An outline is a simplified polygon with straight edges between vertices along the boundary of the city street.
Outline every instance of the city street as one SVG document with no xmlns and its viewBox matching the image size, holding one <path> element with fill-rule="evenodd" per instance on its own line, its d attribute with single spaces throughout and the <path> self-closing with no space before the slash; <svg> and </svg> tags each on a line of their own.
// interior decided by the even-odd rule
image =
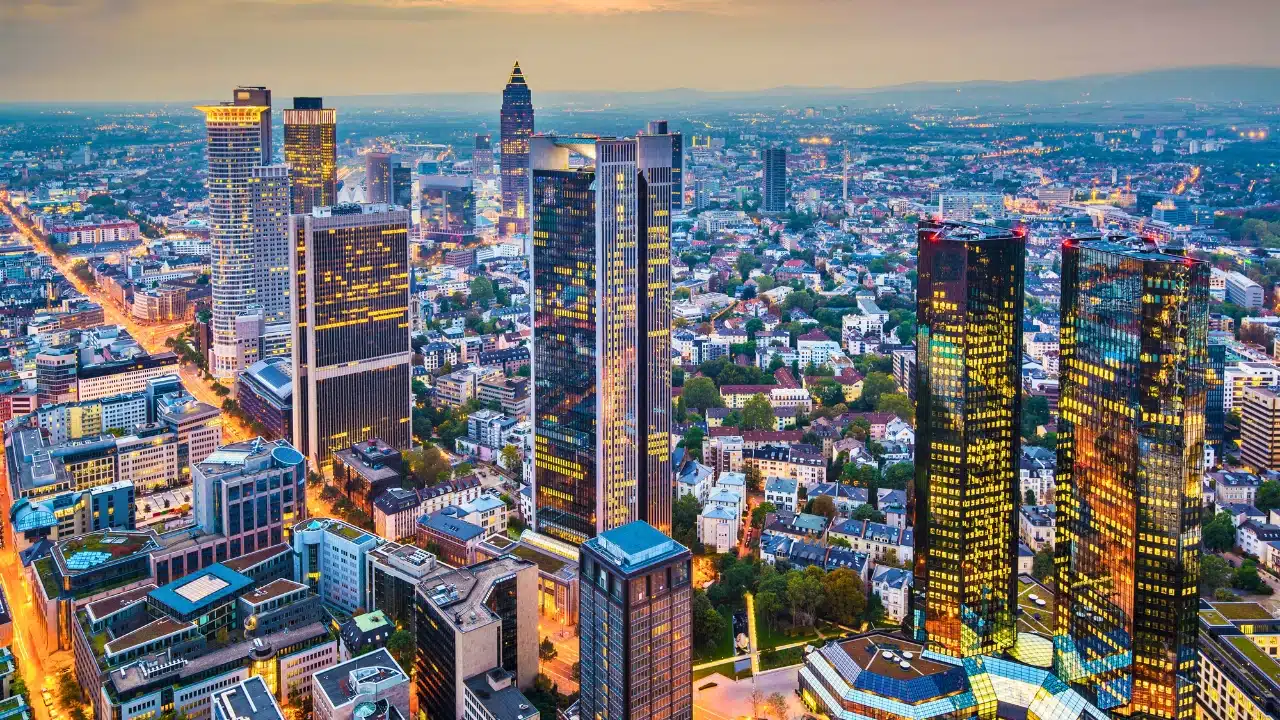
<svg viewBox="0 0 1280 720">
<path fill-rule="evenodd" d="M 131 316 L 123 312 L 95 287 L 88 286 L 71 272 L 71 261 L 56 255 L 24 219 L 4 204 L 0 204 L 0 210 L 4 211 L 37 251 L 50 257 L 53 264 L 78 291 L 103 308 L 106 323 L 123 326 L 136 341 L 150 353 L 160 353 L 168 350 L 164 343 L 168 338 L 176 337 L 187 324 L 183 322 L 154 326 L 143 325 Z M 223 399 L 215 393 L 212 384 L 201 377 L 199 368 L 184 362 L 180 367 L 179 373 L 187 390 L 197 399 L 219 409 Z M 252 432 L 237 419 L 224 414 L 221 419 L 224 442 L 235 442 L 252 438 Z"/>
<path fill-rule="evenodd" d="M 555 658 L 549 661 L 540 661 L 540 670 L 557 684 L 561 693 L 570 694 L 578 690 L 578 682 L 572 678 L 572 665 L 579 660 L 579 641 L 574 627 L 565 625 L 548 616 L 539 616 L 539 643 L 542 638 L 550 638 L 556 648 L 557 654 Z"/>
<path fill-rule="evenodd" d="M 36 613 L 33 593 L 15 548 L 15 544 L 9 530 L 9 523 L 5 522 L 4 546 L 0 554 L 0 576 L 13 621 L 13 650 L 18 666 L 19 672 L 28 689 L 27 700 L 37 720 L 49 720 L 49 709 L 44 706 L 40 692 L 42 688 L 54 692 L 57 674 L 63 669 L 71 666 L 73 658 L 69 651 L 47 653 L 43 650 L 45 643 L 39 639 L 43 631 L 33 619 Z M 6 509 L 12 506 L 8 480 L 0 484 L 0 501 Z M 4 469 L 4 478 L 8 477 L 3 454 L 0 454 L 0 469 Z"/>
<path fill-rule="evenodd" d="M 750 697 L 753 691 L 759 690 L 765 699 L 776 691 L 788 699 L 788 717 L 798 717 L 806 711 L 795 692 L 798 685 L 798 668 L 792 667 L 769 671 L 738 681 L 734 681 L 720 674 L 713 674 L 695 682 L 693 715 L 696 720 L 734 720 L 751 715 Z M 761 716 L 766 714 L 763 707 L 758 710 Z M 714 683 L 714 687 L 702 689 L 708 685 Z"/>
</svg>

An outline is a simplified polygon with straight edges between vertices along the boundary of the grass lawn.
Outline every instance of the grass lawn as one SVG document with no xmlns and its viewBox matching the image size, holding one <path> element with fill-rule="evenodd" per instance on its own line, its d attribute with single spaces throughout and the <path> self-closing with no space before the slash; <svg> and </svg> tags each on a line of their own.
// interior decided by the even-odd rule
<svg viewBox="0 0 1280 720">
<path fill-rule="evenodd" d="M 759 651 L 804 640 L 815 641 L 819 638 L 815 629 L 810 627 L 796 628 L 784 628 L 785 623 L 779 622 L 773 630 L 766 624 L 764 616 L 757 609 L 755 618 L 756 626 L 757 640 L 759 644 Z M 832 627 L 833 633 L 838 629 Z"/>
<path fill-rule="evenodd" d="M 699 646 L 694 648 L 693 660 L 694 664 L 704 663 L 721 658 L 728 658 L 736 655 L 733 638 L 732 619 L 732 610 L 726 607 L 719 607 L 718 611 L 726 621 L 726 630 L 713 647 L 707 648 Z"/>
<path fill-rule="evenodd" d="M 728 662 L 693 671 L 693 679 L 695 682 L 711 675 L 718 673 L 732 679 L 738 680 L 752 676 L 752 672 L 749 668 L 745 670 L 739 675 L 735 676 L 734 671 L 734 663 L 731 661 Z"/>
<path fill-rule="evenodd" d="M 1227 638 L 1232 645 L 1243 654 L 1263 673 L 1275 682 L 1280 682 L 1280 664 L 1273 658 L 1265 653 L 1249 638 L 1245 636 L 1232 636 Z"/>
<path fill-rule="evenodd" d="M 762 653 L 759 660 L 760 668 L 762 672 L 773 669 L 801 664 L 804 659 L 803 646 L 776 651 L 772 650 Z"/>
</svg>

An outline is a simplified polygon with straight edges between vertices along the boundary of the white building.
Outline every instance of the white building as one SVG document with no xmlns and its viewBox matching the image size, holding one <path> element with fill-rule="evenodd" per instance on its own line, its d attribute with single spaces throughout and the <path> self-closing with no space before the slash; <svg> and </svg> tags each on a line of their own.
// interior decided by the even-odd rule
<svg viewBox="0 0 1280 720">
<path fill-rule="evenodd" d="M 698 538 L 709 551 L 717 553 L 728 553 L 737 546 L 740 523 L 738 513 L 732 508 L 717 504 L 708 504 L 698 519 Z"/>
<path fill-rule="evenodd" d="M 768 477 L 765 483 L 765 501 L 773 504 L 777 509 L 796 513 L 798 501 L 798 481 L 792 478 Z"/>
<path fill-rule="evenodd" d="M 899 568 L 884 566 L 878 566 L 874 571 L 871 582 L 871 592 L 879 595 L 885 610 L 886 619 L 892 622 L 900 622 L 907 616 L 909 599 L 913 580 L 911 572 Z"/>
<path fill-rule="evenodd" d="M 1262 307 L 1264 299 L 1263 287 L 1238 271 L 1228 273 L 1225 282 L 1225 293 L 1227 301 L 1248 309 L 1257 309 Z"/>
</svg>

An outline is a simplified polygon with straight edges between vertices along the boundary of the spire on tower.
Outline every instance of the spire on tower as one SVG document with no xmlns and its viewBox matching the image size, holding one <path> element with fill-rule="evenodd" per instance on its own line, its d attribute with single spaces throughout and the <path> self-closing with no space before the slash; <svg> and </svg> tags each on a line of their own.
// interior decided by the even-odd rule
<svg viewBox="0 0 1280 720">
<path fill-rule="evenodd" d="M 514 64 L 509 80 L 508 84 L 525 84 L 525 81 L 518 60 Z"/>
</svg>

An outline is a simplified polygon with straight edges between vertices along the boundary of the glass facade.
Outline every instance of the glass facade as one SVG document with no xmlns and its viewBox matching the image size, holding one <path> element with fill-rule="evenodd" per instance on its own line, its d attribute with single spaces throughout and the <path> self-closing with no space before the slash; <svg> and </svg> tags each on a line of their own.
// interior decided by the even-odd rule
<svg viewBox="0 0 1280 720">
<path fill-rule="evenodd" d="M 284 110 L 284 157 L 292 172 L 291 210 L 293 214 L 307 213 L 316 207 L 326 207 L 335 204 L 337 196 L 336 123 L 336 110 L 322 108 L 321 98 L 295 98 L 295 108 Z"/>
<path fill-rule="evenodd" d="M 669 532 L 672 495 L 669 449 L 671 392 L 670 369 L 670 142 L 666 137 L 643 137 L 637 140 L 560 141 L 554 138 L 534 138 L 533 201 L 535 495 L 537 530 L 576 545 L 600 532 L 641 518 Z M 570 171 L 569 154 L 583 155 L 589 164 Z"/>
<path fill-rule="evenodd" d="M 501 187 L 501 211 L 499 223 L 499 234 L 505 237 L 528 233 L 530 228 L 529 187 L 529 142 L 534 130 L 534 113 L 530 90 L 517 62 L 504 90 L 501 111 L 500 159 Z"/>
<path fill-rule="evenodd" d="M 908 498 L 915 525 L 913 620 L 917 639 L 933 651 L 955 657 L 1002 653 L 1014 645 L 1015 627 L 1020 429 L 1021 328 L 1023 317 L 1024 244 L 1021 237 L 998 228 L 951 223 L 922 223 L 919 229 L 917 419 L 916 478 Z"/>
<path fill-rule="evenodd" d="M 408 322 L 408 212 L 383 205 L 348 205 L 294 217 L 294 236 L 302 228 L 293 268 L 299 302 L 295 305 L 295 445 L 319 467 L 328 466 L 331 451 L 365 440 L 379 438 L 395 449 L 410 447 L 410 403 L 409 396 L 411 353 Z"/>
<path fill-rule="evenodd" d="M 439 611 L 426 594 L 431 590 L 423 584 L 415 594 L 416 632 L 417 647 L 414 677 L 417 702 L 418 720 L 431 720 L 456 716 L 456 663 L 457 651 L 455 631 L 445 619 L 439 616 Z"/>
<path fill-rule="evenodd" d="M 594 535 L 596 526 L 596 402 L 597 328 L 594 173 L 588 170 L 534 171 L 533 183 L 536 212 L 533 231 L 534 275 L 534 347 L 536 516 L 539 532 L 576 544 Z"/>
<path fill-rule="evenodd" d="M 475 193 L 472 179 L 468 176 L 447 176 L 433 175 L 420 178 L 421 200 L 421 222 L 423 238 L 434 243 L 442 244 L 449 250 L 475 241 L 476 223 Z"/>
<path fill-rule="evenodd" d="M 1070 240 L 1063 247 L 1060 422 L 1058 440 L 1057 613 L 1055 635 L 1055 671 L 1103 709 L 1119 714 L 1151 718 L 1191 718 L 1195 712 L 1198 571 L 1207 367 L 1208 265 L 1156 250 L 1154 243 L 1129 240 Z"/>
</svg>

